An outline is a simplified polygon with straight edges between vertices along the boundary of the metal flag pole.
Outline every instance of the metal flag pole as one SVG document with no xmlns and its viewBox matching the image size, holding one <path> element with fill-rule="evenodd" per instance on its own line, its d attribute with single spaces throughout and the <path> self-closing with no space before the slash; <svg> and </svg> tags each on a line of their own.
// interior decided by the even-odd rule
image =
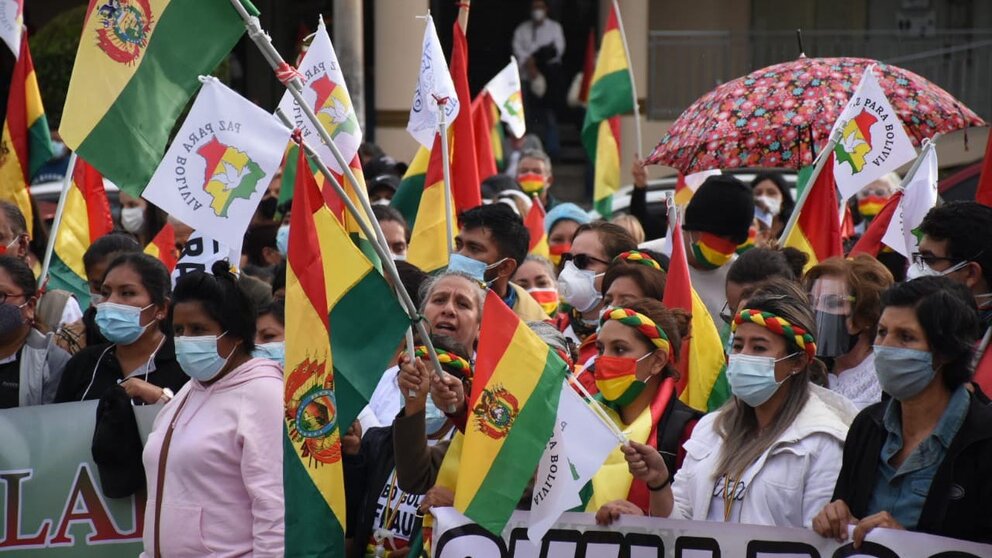
<svg viewBox="0 0 992 558">
<path fill-rule="evenodd" d="M 642 144 L 642 136 L 640 115 L 636 84 L 633 72 L 632 62 L 622 19 L 620 15 L 619 4 L 617 0 L 613 0 L 612 7 L 616 14 L 618 27 L 621 39 L 628 65 L 628 72 L 631 84 L 636 145 L 636 150 L 639 158 L 643 157 Z"/>
<path fill-rule="evenodd" d="M 817 156 L 814 164 L 814 168 L 796 203 L 791 215 L 780 237 L 785 243 L 796 225 L 802 209 L 818 177 L 826 163 L 830 160 L 830 155 L 839 141 L 846 123 L 842 121 L 841 125 L 837 126 L 831 136 L 827 143 Z"/>
<path fill-rule="evenodd" d="M 453 217 L 452 198 L 452 190 L 450 174 L 450 153 L 448 145 L 446 108 L 448 100 L 448 97 L 439 98 L 434 96 L 438 109 L 438 121 L 440 137 L 440 146 L 442 150 L 442 164 L 444 188 L 445 215 L 447 248 L 449 255 L 454 252 L 452 215 Z"/>
<path fill-rule="evenodd" d="M 42 268 L 38 280 L 39 288 L 45 285 L 50 266 L 57 234 L 62 221 L 63 216 L 68 193 L 72 185 L 72 180 L 77 160 L 77 154 L 72 151 L 68 164 L 56 210 L 52 226 L 50 230 L 47 244 L 43 260 Z"/>
<path fill-rule="evenodd" d="M 370 244 L 382 262 L 383 269 L 392 284 L 400 302 L 427 348 L 430 359 L 437 372 L 441 375 L 445 374 L 441 366 L 427 330 L 419 316 L 417 309 L 403 287 L 394 263 L 387 250 L 378 242 L 371 242 Z M 369 238 L 375 238 L 374 233 L 368 223 L 359 217 L 358 210 L 353 201 L 346 193 L 342 185 L 330 171 L 319 155 L 310 145 L 301 140 L 300 146 L 325 177 L 326 183 L 330 185 L 341 199 L 347 209 L 356 219 L 364 235 Z M 292 121 L 288 119 L 284 113 L 277 110 L 276 114 L 287 128 L 294 128 Z M 412 335 L 408 335 L 408 351 L 412 343 Z M 377 224 L 376 220 L 371 222 Z"/>
</svg>

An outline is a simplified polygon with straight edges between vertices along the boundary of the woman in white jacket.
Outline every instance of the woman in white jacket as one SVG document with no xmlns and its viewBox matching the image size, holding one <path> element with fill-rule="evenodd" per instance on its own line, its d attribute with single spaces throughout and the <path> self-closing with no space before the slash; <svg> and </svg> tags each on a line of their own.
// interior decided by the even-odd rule
<svg viewBox="0 0 992 558">
<path fill-rule="evenodd" d="M 654 516 L 794 527 L 810 526 L 814 515 L 829 501 L 840 468 L 844 442 L 849 424 L 858 411 L 847 399 L 808 382 L 813 369 L 824 365 L 815 359 L 814 317 L 806 296 L 793 281 L 775 280 L 755 293 L 735 317 L 733 347 L 726 373 L 734 397 L 718 411 L 702 418 L 684 447 L 687 453 L 682 467 L 672 480 L 656 449 L 633 443 L 623 449 L 633 476 L 645 481 L 651 491 L 650 512 Z"/>
</svg>

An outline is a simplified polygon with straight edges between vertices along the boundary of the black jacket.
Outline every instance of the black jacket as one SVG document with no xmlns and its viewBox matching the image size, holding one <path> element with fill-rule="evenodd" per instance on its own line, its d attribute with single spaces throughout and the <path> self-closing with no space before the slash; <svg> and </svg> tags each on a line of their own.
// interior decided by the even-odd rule
<svg viewBox="0 0 992 558">
<path fill-rule="evenodd" d="M 374 522 L 377 515 L 379 498 L 384 491 L 395 466 L 393 443 L 393 426 L 371 428 L 363 434 L 359 455 L 344 455 L 343 462 L 345 485 L 347 526 L 345 535 L 352 540 L 349 558 L 360 558 L 364 556 L 368 542 L 374 531 Z M 410 540 L 420 532 L 422 518 L 397 517 L 398 524 L 410 526 Z"/>
<path fill-rule="evenodd" d="M 936 471 L 917 526 L 916 531 L 984 543 L 992 542 L 992 515 L 989 511 L 989 505 L 992 500 L 992 408 L 984 404 L 976 397 L 972 396 L 964 423 L 953 440 L 943 461 Z M 878 473 L 881 451 L 887 436 L 883 421 L 887 402 L 880 402 L 866 408 L 855 419 L 851 426 L 846 440 L 842 466 L 833 497 L 845 501 L 854 517 L 865 518 Z"/>
<path fill-rule="evenodd" d="M 105 343 L 98 345 L 88 346 L 77 353 L 66 364 L 55 398 L 55 403 L 100 399 L 105 392 L 124 377 L 112 343 Z M 176 361 L 174 341 L 171 336 L 167 336 L 165 341 L 154 357 L 155 369 L 147 377 L 148 382 L 160 387 L 168 387 L 176 394 L 189 379 Z"/>
</svg>

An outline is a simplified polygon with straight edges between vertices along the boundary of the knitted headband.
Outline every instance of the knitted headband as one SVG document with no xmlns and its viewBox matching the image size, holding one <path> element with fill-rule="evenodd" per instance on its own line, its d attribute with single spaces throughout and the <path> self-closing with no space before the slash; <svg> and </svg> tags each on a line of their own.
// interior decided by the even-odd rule
<svg viewBox="0 0 992 558">
<path fill-rule="evenodd" d="M 435 347 L 439 363 L 446 369 L 458 372 L 465 378 L 472 377 L 472 369 L 470 363 L 465 359 L 451 352 Z M 415 347 L 415 356 L 423 359 L 428 358 L 428 352 L 426 346 L 420 345 Z"/>
<path fill-rule="evenodd" d="M 658 349 L 664 350 L 666 354 L 671 354 L 671 346 L 666 334 L 653 320 L 648 317 L 633 310 L 625 308 L 613 308 L 605 311 L 601 317 L 600 324 L 602 325 L 611 320 L 615 320 L 629 327 L 634 328 L 650 340 L 653 345 Z"/>
<path fill-rule="evenodd" d="M 644 265 L 660 271 L 662 269 L 659 263 L 648 254 L 635 250 L 623 252 L 616 257 L 613 261 L 622 260 L 630 263 L 634 263 Z"/>
<path fill-rule="evenodd" d="M 735 332 L 739 324 L 747 322 L 761 326 L 776 334 L 784 337 L 812 358 L 816 356 L 816 344 L 813 336 L 800 326 L 794 325 L 782 318 L 771 313 L 750 309 L 743 309 L 736 315 L 731 326 L 731 331 Z"/>
</svg>

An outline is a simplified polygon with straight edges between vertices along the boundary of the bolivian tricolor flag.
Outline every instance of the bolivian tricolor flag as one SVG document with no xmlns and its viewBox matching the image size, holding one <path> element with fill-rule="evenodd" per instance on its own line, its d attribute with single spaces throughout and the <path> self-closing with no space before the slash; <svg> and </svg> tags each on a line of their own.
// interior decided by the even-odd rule
<svg viewBox="0 0 992 558">
<path fill-rule="evenodd" d="M 431 156 L 431 150 L 420 145 L 415 155 L 402 179 L 400 184 L 390 203 L 391 207 L 395 208 L 404 216 L 410 229 L 414 227 L 425 185 L 425 178 Z"/>
<path fill-rule="evenodd" d="M 48 289 L 64 289 L 74 295 L 83 309 L 89 305 L 90 292 L 83 262 L 83 254 L 95 240 L 113 230 L 113 221 L 102 177 L 99 173 L 83 160 L 77 157 L 72 172 L 72 178 L 66 198 L 61 221 L 57 230 L 52 258 L 50 263 Z"/>
<path fill-rule="evenodd" d="M 469 415 L 461 453 L 454 502 L 455 508 L 494 534 L 500 534 L 536 468 L 553 429 L 562 382 L 568 372 L 564 361 L 514 314 L 493 291 L 489 291 L 484 308 L 472 392 L 468 402 Z"/>
<path fill-rule="evenodd" d="M 542 256 L 549 259 L 549 247 L 547 235 L 545 231 L 545 220 L 546 214 L 540 199 L 535 196 L 532 200 L 531 207 L 523 221 L 530 234 L 530 240 L 528 253 Z"/>
<path fill-rule="evenodd" d="M 483 90 L 471 103 L 471 112 L 475 142 L 476 157 L 479 170 L 479 177 L 483 180 L 499 172 L 496 161 L 492 135 L 491 131 L 493 127 L 491 119 L 493 102 L 487 91 Z"/>
<path fill-rule="evenodd" d="M 619 16 L 617 4 L 613 2 L 601 42 L 600 50 L 591 82 L 586 114 L 582 132 L 582 140 L 588 155 L 595 162 L 594 181 L 594 208 L 605 218 L 611 214 L 611 196 L 620 186 L 620 153 L 619 149 L 620 128 L 618 116 L 633 111 L 633 87 L 628 56 L 624 47 L 619 26 Z"/>
<path fill-rule="evenodd" d="M 29 233 L 33 230 L 33 215 L 28 187 L 32 178 L 43 164 L 51 158 L 52 150 L 50 134 L 28 45 L 27 33 L 20 33 L 20 51 L 14 53 L 13 71 L 11 75 L 0 149 L 0 199 L 16 204 L 24 215 Z"/>
<path fill-rule="evenodd" d="M 667 308 L 680 308 L 691 314 L 691 336 L 683 339 L 677 364 L 679 375 L 677 386 L 680 400 L 691 407 L 704 412 L 718 408 L 731 395 L 724 373 L 725 359 L 719 333 L 707 308 L 691 284 L 680 219 L 675 223 L 669 230 L 673 238 L 671 260 L 663 301 Z"/>
<path fill-rule="evenodd" d="M 430 273 L 447 266 L 449 257 L 447 223 L 450 218 L 452 225 L 452 232 L 455 232 L 454 206 L 451 215 L 446 215 L 445 196 L 445 185 L 443 180 L 442 153 L 440 135 L 436 133 L 434 144 L 430 152 L 430 158 L 425 181 L 426 185 L 421 196 L 415 224 L 412 228 L 411 238 L 407 258 L 409 262 L 426 272 Z"/>
<path fill-rule="evenodd" d="M 170 273 L 175 269 L 178 261 L 178 255 L 176 247 L 174 227 L 170 223 L 166 223 L 144 249 L 144 253 L 148 254 L 159 259 L 166 267 Z"/>
<path fill-rule="evenodd" d="M 66 145 L 81 155 L 105 176 L 132 195 L 139 196 L 161 160 L 174 124 L 199 84 L 198 75 L 209 75 L 230 52 L 245 30 L 244 24 L 229 0 L 122 0 L 113 2 L 90 0 L 68 90 L 60 131 Z M 248 0 L 240 0 L 250 14 L 259 14 Z"/>
<path fill-rule="evenodd" d="M 312 173 L 299 172 L 291 215 L 286 286 L 286 363 L 285 367 L 286 437 L 284 448 L 284 477 L 286 508 L 286 556 L 339 556 L 344 554 L 345 505 L 340 432 L 347 429 L 367 402 L 389 359 L 409 325 L 387 283 L 355 244 L 325 202 Z M 300 160 L 297 167 L 304 167 L 307 162 Z"/>
<path fill-rule="evenodd" d="M 809 256 L 805 271 L 830 257 L 843 255 L 840 219 L 838 210 L 839 204 L 833 173 L 834 165 L 833 158 L 835 154 L 829 153 L 830 158 L 823 167 L 814 184 L 804 186 L 811 188 L 804 205 L 794 210 L 800 212 L 797 222 L 782 245 L 801 250 Z M 799 180 L 804 183 L 808 180 L 811 171 L 800 172 Z"/>
</svg>

